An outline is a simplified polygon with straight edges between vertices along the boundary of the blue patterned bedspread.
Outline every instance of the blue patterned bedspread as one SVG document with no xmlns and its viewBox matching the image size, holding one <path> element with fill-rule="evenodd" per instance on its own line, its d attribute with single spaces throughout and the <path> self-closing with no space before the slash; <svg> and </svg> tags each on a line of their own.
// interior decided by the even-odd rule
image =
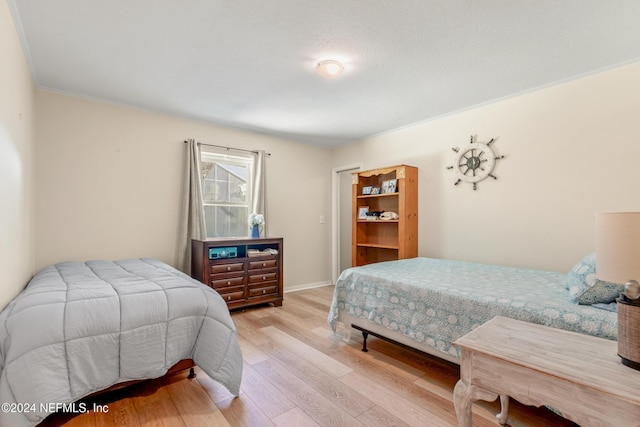
<svg viewBox="0 0 640 427">
<path fill-rule="evenodd" d="M 459 349 L 451 344 L 457 339 L 496 316 L 503 316 L 610 339 L 617 339 L 617 313 L 574 303 L 564 285 L 567 276 L 561 273 L 530 269 L 522 269 L 466 262 L 425 258 L 414 258 L 405 260 L 377 263 L 345 270 L 337 280 L 328 320 L 335 331 L 341 312 L 373 322 L 387 329 L 398 332 L 413 340 L 459 358 Z"/>
</svg>

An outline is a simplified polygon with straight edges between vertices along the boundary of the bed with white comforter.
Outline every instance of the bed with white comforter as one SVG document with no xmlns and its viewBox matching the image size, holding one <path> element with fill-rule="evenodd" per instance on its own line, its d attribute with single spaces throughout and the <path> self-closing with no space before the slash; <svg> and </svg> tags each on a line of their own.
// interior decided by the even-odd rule
<svg viewBox="0 0 640 427">
<path fill-rule="evenodd" d="M 156 378 L 165 374 L 170 367 L 182 360 L 191 359 L 209 376 L 222 384 L 234 395 L 238 396 L 242 372 L 242 357 L 235 328 L 225 303 L 215 291 L 166 264 L 154 259 L 143 258 L 113 261 L 65 262 L 47 267 L 34 276 L 25 289 L 0 314 L 0 401 L 3 405 L 0 414 L 0 426 L 33 426 L 45 418 L 56 404 L 70 403 L 95 392 L 126 381 Z"/>
</svg>

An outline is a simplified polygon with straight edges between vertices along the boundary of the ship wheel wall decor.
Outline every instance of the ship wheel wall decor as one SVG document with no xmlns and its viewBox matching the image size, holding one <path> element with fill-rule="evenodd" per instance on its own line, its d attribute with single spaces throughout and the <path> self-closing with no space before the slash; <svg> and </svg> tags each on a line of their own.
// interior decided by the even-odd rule
<svg viewBox="0 0 640 427">
<path fill-rule="evenodd" d="M 452 167 L 448 165 L 447 169 L 453 169 L 456 175 L 457 179 L 453 185 L 457 185 L 462 182 L 467 182 L 473 184 L 473 190 L 477 190 L 479 182 L 489 177 L 496 179 L 498 178 L 492 173 L 495 167 L 496 161 L 505 157 L 503 156 L 497 156 L 491 146 L 495 141 L 494 137 L 488 143 L 474 142 L 473 134 L 470 138 L 470 144 L 462 148 L 455 147 L 451 149 L 456 153 Z"/>
</svg>

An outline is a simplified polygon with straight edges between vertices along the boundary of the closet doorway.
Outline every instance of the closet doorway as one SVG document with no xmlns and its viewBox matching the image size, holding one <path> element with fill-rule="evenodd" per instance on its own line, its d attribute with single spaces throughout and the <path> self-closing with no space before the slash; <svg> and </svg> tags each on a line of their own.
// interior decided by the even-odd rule
<svg viewBox="0 0 640 427">
<path fill-rule="evenodd" d="M 342 271 L 347 268 L 351 267 L 351 261 L 352 221 L 351 217 L 352 213 L 352 173 L 361 169 L 361 165 L 349 165 L 333 169 L 332 180 L 332 193 L 333 215 L 332 222 L 333 226 L 332 239 L 332 283 L 334 284 Z"/>
</svg>

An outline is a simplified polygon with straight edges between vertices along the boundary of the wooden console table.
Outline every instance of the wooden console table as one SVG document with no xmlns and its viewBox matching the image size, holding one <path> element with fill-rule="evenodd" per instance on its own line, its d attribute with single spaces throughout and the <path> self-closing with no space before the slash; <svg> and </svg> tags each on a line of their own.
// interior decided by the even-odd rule
<svg viewBox="0 0 640 427">
<path fill-rule="evenodd" d="M 524 404 L 537 406 L 548 405 L 558 410 L 567 418 L 583 426 L 640 426 L 640 371 L 624 366 L 617 354 L 617 342 L 609 340 L 502 317 L 496 317 L 453 343 L 461 348 L 461 378 L 454 388 L 454 404 L 460 427 L 472 427 L 472 402 L 478 400 L 493 401 L 499 396 L 510 396 Z M 501 424 L 506 423 L 508 406 L 504 405 L 498 420 Z"/>
</svg>

